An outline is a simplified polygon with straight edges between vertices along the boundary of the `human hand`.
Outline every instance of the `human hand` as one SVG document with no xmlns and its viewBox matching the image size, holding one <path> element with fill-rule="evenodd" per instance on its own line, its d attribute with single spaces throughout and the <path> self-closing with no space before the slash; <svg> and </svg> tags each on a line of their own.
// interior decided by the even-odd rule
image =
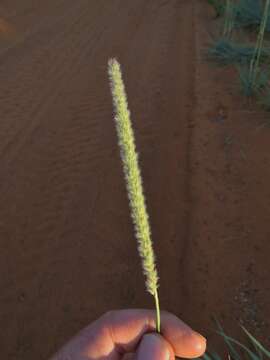
<svg viewBox="0 0 270 360">
<path fill-rule="evenodd" d="M 206 340 L 171 313 L 161 312 L 161 336 L 155 332 L 155 312 L 150 310 L 120 310 L 118 311 L 112 311 L 107 313 L 84 329 L 61 349 L 51 360 L 132 360 L 136 357 L 136 360 L 173 360 L 175 356 L 185 358 L 195 358 L 200 356 L 205 352 L 206 346 Z"/>
</svg>

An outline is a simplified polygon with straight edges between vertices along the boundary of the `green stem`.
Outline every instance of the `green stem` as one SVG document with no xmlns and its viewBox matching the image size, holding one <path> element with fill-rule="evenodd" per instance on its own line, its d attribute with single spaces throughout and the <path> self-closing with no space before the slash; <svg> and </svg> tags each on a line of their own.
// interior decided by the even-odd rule
<svg viewBox="0 0 270 360">
<path fill-rule="evenodd" d="M 161 330 L 160 321 L 160 309 L 159 302 L 158 291 L 156 290 L 154 294 L 155 303 L 156 311 L 156 330 L 159 334 Z"/>
<path fill-rule="evenodd" d="M 229 4 L 229 0 L 226 0 L 225 11 L 224 27 L 223 30 L 223 36 L 226 36 L 227 35 L 228 25 L 228 14 Z"/>
<path fill-rule="evenodd" d="M 223 36 L 230 38 L 231 36 L 232 31 L 233 27 L 233 10 L 231 0 L 226 0 L 225 11 L 225 16 L 223 32 Z"/>
<path fill-rule="evenodd" d="M 256 82 L 258 73 L 261 55 L 263 45 L 265 30 L 267 24 L 269 12 L 270 2 L 269 0 L 266 0 L 264 11 L 262 19 L 258 36 L 255 49 L 253 58 L 250 65 L 250 70 L 251 84 L 252 88 L 253 88 Z"/>
</svg>

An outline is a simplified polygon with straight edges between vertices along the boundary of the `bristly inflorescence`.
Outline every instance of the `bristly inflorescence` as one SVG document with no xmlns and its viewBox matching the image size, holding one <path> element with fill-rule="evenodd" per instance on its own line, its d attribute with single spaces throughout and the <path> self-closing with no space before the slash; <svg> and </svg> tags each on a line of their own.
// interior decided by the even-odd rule
<svg viewBox="0 0 270 360">
<path fill-rule="evenodd" d="M 122 161 L 125 177 L 131 212 L 132 217 L 135 228 L 138 244 L 138 248 L 142 263 L 143 270 L 146 277 L 146 287 L 148 292 L 157 297 L 158 280 L 158 276 L 155 263 L 155 259 L 152 242 L 148 216 L 144 198 L 142 181 L 137 156 L 133 130 L 131 123 L 125 88 L 122 77 L 120 65 L 116 59 L 111 59 L 108 64 L 108 68 L 115 113 L 115 120 Z"/>
</svg>

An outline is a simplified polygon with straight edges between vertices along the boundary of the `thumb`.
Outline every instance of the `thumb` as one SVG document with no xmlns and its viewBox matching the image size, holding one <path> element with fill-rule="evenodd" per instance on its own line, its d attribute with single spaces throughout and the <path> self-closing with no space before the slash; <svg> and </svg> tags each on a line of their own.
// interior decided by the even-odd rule
<svg viewBox="0 0 270 360">
<path fill-rule="evenodd" d="M 175 358 L 173 350 L 170 344 L 161 336 L 155 333 L 152 333 L 144 335 L 139 345 L 137 350 L 135 359 L 138 360 L 172 360 Z"/>
</svg>

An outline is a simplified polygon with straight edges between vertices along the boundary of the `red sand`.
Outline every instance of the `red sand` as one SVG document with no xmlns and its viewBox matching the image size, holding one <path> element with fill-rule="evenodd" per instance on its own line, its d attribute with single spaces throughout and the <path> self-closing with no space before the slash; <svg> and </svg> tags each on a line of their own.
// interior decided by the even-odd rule
<svg viewBox="0 0 270 360">
<path fill-rule="evenodd" d="M 105 311 L 115 308 L 152 307 L 152 300 L 145 292 L 131 224 L 113 121 L 111 99 L 106 71 L 107 58 L 115 55 L 122 63 L 137 140 L 160 275 L 160 294 L 162 308 L 172 311 L 213 340 L 211 317 L 214 313 L 233 336 L 241 333 L 237 323 L 240 319 L 258 338 L 268 344 L 270 310 L 269 263 L 270 159 L 270 130 L 260 125 L 267 116 L 247 106 L 239 95 L 233 71 L 213 68 L 203 61 L 200 50 L 206 45 L 212 15 L 204 1 L 182 0 L 109 0 L 57 0 L 40 1 L 2 0 L 0 7 L 0 164 L 1 168 L 0 191 L 0 286 L 1 358 L 26 360 L 45 359 L 80 329 Z"/>
</svg>

